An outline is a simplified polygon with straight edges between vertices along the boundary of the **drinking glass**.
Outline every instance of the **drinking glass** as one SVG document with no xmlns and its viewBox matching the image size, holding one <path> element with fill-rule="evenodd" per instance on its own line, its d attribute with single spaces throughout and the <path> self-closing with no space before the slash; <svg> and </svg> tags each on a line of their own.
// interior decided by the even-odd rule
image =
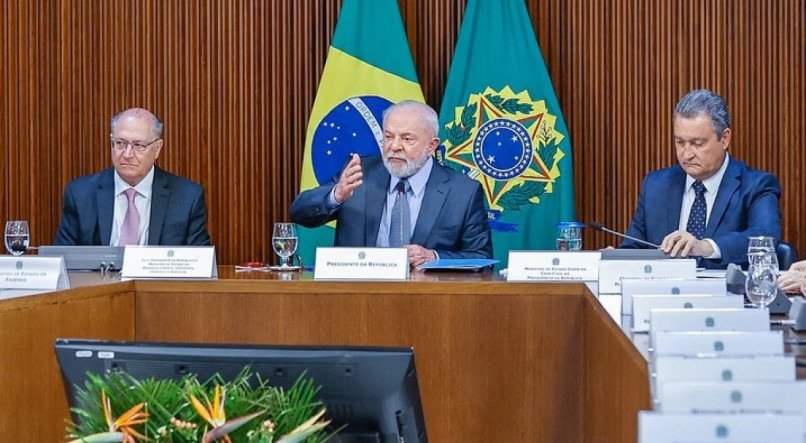
<svg viewBox="0 0 806 443">
<path fill-rule="evenodd" d="M 777 294 L 777 276 L 778 272 L 777 261 L 774 265 L 766 256 L 773 255 L 766 251 L 756 251 L 748 254 L 750 264 L 748 269 L 748 273 L 745 285 L 746 293 L 748 300 L 762 310 L 773 301 Z"/>
<path fill-rule="evenodd" d="M 779 269 L 779 265 L 775 247 L 775 242 L 772 237 L 764 236 L 753 236 L 748 238 L 748 260 L 752 265 L 752 260 L 761 260 L 770 266 L 774 267 L 777 274 Z M 758 252 L 762 252 L 765 254 L 757 255 L 750 255 Z"/>
<path fill-rule="evenodd" d="M 562 251 L 577 251 L 582 249 L 582 230 L 585 225 L 580 222 L 573 222 L 563 221 L 557 223 L 556 249 Z"/>
<path fill-rule="evenodd" d="M 13 220 L 15 221 L 7 221 L 5 227 L 5 245 L 8 252 L 15 256 L 23 255 L 27 250 L 29 246 L 30 237 L 28 225 L 27 221 Z"/>
<path fill-rule="evenodd" d="M 280 263 L 282 268 L 289 268 L 288 260 L 297 250 L 298 239 L 295 224 L 291 223 L 275 223 L 274 225 L 272 239 L 272 245 L 275 252 L 280 258 Z"/>
</svg>

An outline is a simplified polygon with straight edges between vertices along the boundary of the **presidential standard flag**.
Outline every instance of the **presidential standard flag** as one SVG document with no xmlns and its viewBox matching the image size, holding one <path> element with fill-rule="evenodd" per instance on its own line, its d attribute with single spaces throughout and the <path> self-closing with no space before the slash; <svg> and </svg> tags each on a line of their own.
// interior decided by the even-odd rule
<svg viewBox="0 0 806 443">
<path fill-rule="evenodd" d="M 484 192 L 493 238 L 495 257 L 505 266 L 509 249 L 555 249 L 556 223 L 574 219 L 574 198 L 570 139 L 523 0 L 470 0 L 467 6 L 448 78 L 440 115 L 442 145 L 438 151 L 438 160 L 480 182 Z"/>
<path fill-rule="evenodd" d="M 425 102 L 419 84 L 396 0 L 345 0 L 341 9 L 308 125 L 301 177 L 301 191 L 320 186 L 338 174 L 352 152 L 361 155 L 380 154 L 383 140 L 382 125 L 382 113 L 390 104 L 407 99 Z M 299 227 L 299 253 L 306 264 L 314 264 L 316 246 L 333 246 L 334 223 L 319 228 L 309 229 Z"/>
</svg>

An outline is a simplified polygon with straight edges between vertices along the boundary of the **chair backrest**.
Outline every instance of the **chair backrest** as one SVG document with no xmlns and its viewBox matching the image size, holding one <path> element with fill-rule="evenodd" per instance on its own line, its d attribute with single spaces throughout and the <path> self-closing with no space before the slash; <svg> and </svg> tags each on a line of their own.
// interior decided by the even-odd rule
<svg viewBox="0 0 806 443">
<path fill-rule="evenodd" d="M 792 245 L 788 243 L 784 242 L 779 242 L 776 249 L 776 253 L 778 257 L 779 265 L 780 270 L 788 270 L 792 264 L 798 260 L 798 256 L 796 248 Z"/>
</svg>

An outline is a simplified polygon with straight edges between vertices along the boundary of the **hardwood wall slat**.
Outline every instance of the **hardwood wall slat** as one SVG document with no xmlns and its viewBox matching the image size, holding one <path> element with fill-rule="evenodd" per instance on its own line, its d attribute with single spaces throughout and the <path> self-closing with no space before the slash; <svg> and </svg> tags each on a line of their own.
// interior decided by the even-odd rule
<svg viewBox="0 0 806 443">
<path fill-rule="evenodd" d="M 136 105 L 152 108 L 166 123 L 165 148 L 158 164 L 204 184 L 209 208 L 209 225 L 222 264 L 271 259 L 270 224 L 287 218 L 287 209 L 298 189 L 307 122 L 341 4 L 340 0 L 259 1 L 57 0 L 0 0 L 0 155 L 4 160 L 0 181 L 0 220 L 19 218 L 30 220 L 33 244 L 51 243 L 58 223 L 63 187 L 71 179 L 109 166 L 108 121 L 114 112 Z M 800 0 L 717 1 L 643 0 L 527 0 L 527 6 L 568 127 L 573 146 L 577 218 L 627 229 L 642 178 L 650 170 L 674 163 L 670 111 L 681 94 L 695 87 L 711 87 L 725 96 L 732 111 L 734 133 L 731 154 L 745 162 L 777 174 L 783 187 L 784 238 L 806 255 L 806 211 L 802 204 L 806 183 L 800 178 L 806 167 L 799 136 L 806 131 L 804 73 L 806 5 Z M 439 110 L 466 1 L 433 2 L 398 0 L 425 98 Z M 586 233 L 585 247 L 599 247 L 618 242 L 601 234 Z"/>
</svg>

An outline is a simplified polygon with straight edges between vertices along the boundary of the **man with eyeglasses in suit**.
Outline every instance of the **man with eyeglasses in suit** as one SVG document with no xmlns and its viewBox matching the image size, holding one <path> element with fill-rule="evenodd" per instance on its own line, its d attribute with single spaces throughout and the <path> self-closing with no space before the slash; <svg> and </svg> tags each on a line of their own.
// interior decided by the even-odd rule
<svg viewBox="0 0 806 443">
<path fill-rule="evenodd" d="M 207 213 L 203 189 L 199 184 L 167 172 L 154 165 L 164 144 L 162 137 L 163 124 L 152 112 L 141 108 L 130 108 L 119 113 L 111 119 L 111 151 L 113 167 L 98 173 L 81 177 L 67 184 L 64 195 L 62 215 L 54 243 L 58 245 L 106 245 L 115 246 L 138 245 L 211 245 L 211 240 L 206 227 Z"/>
</svg>

